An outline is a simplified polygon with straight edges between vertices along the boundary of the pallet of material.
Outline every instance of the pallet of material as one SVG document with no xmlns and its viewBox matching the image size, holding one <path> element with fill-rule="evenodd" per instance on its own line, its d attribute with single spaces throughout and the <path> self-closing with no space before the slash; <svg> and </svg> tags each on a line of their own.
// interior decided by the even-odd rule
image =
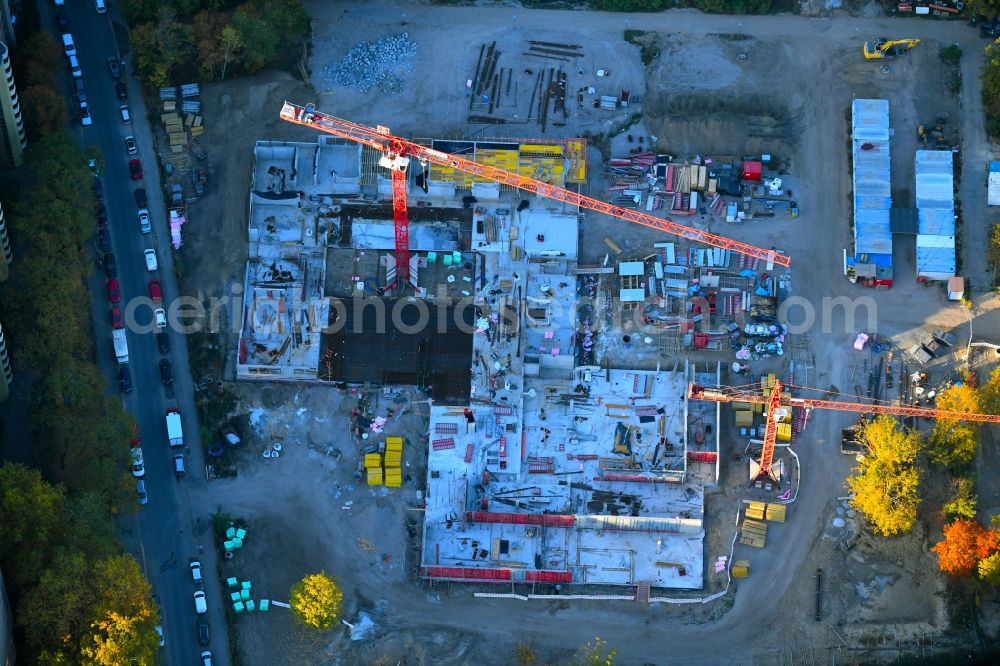
<svg viewBox="0 0 1000 666">
<path fill-rule="evenodd" d="M 756 520 L 765 520 L 765 512 L 763 508 L 757 509 L 751 508 L 747 508 L 745 512 L 746 518 Z"/>
<path fill-rule="evenodd" d="M 734 412 L 735 416 L 735 423 L 737 427 L 744 426 L 751 426 L 753 422 L 753 411 L 737 410 Z"/>
<path fill-rule="evenodd" d="M 186 146 L 188 142 L 186 134 L 180 133 L 168 134 L 169 144 L 172 146 Z"/>
<path fill-rule="evenodd" d="M 385 472 L 385 486 L 396 488 L 401 487 L 402 480 L 401 469 L 387 469 Z"/>
<path fill-rule="evenodd" d="M 401 465 L 401 453 L 397 452 L 389 452 L 387 451 L 385 455 L 385 462 L 384 464 L 386 468 L 399 468 Z"/>
<path fill-rule="evenodd" d="M 201 136 L 205 130 L 204 126 L 195 126 L 190 128 L 190 133 L 191 131 L 192 136 Z"/>
<path fill-rule="evenodd" d="M 171 124 L 180 123 L 181 121 L 180 115 L 175 112 L 170 112 L 168 113 L 161 114 L 161 121 L 165 124 Z"/>
<path fill-rule="evenodd" d="M 772 522 L 785 522 L 786 518 L 786 505 L 769 503 L 766 506 L 766 520 Z"/>
<path fill-rule="evenodd" d="M 202 125 L 203 120 L 201 115 L 195 115 L 194 118 L 193 123 L 193 127 L 201 127 Z"/>
<path fill-rule="evenodd" d="M 742 560 L 734 560 L 731 569 L 731 574 L 733 578 L 745 578 L 749 576 L 749 570 L 750 564 L 749 560 L 744 559 Z"/>
<path fill-rule="evenodd" d="M 369 486 L 382 485 L 383 483 L 383 474 L 381 468 L 376 468 L 367 470 L 367 482 Z"/>
<path fill-rule="evenodd" d="M 163 112 L 174 112 L 176 109 L 176 101 L 165 101 L 163 104 Z"/>
<path fill-rule="evenodd" d="M 180 145 L 173 145 L 169 146 L 171 153 L 177 154 L 181 154 L 184 150 L 184 146 Z"/>
<path fill-rule="evenodd" d="M 392 436 L 390 437 L 386 437 L 385 446 L 386 451 L 393 451 L 402 452 L 403 438 L 398 436 Z M 456 428 L 449 432 L 457 433 L 457 425 Z M 441 430 L 437 430 L 437 432 L 444 432 Z M 454 425 L 453 423 L 448 425 Z"/>
<path fill-rule="evenodd" d="M 754 548 L 764 548 L 766 544 L 766 535 L 745 532 L 741 534 L 740 543 Z"/>
</svg>

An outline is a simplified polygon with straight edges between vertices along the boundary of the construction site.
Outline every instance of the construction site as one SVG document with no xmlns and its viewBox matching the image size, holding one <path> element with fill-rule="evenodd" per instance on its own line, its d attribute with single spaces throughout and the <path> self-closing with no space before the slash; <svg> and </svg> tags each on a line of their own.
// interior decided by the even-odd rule
<svg viewBox="0 0 1000 666">
<path fill-rule="evenodd" d="M 959 115 L 944 78 L 916 77 L 939 61 L 933 36 L 886 64 L 865 59 L 866 31 L 834 21 L 831 33 L 805 38 L 790 17 L 651 16 L 638 25 L 596 13 L 425 6 L 419 16 L 404 5 L 317 10 L 317 31 L 382 24 L 357 67 L 364 84 L 345 84 L 344 66 L 356 47 L 344 39 L 317 41 L 312 88 L 281 78 L 266 81 L 266 96 L 229 85 L 203 93 L 206 107 L 234 108 L 235 117 L 206 111 L 206 124 L 245 133 L 243 157 L 219 165 L 220 211 L 246 210 L 226 234 L 208 225 L 186 226 L 186 253 L 212 247 L 197 270 L 206 285 L 236 283 L 242 288 L 231 362 L 241 415 L 249 415 L 248 449 L 273 456 L 237 462 L 240 478 L 213 480 L 224 509 L 251 520 L 259 547 L 233 573 L 283 590 L 316 561 L 342 578 L 349 629 L 321 651 L 369 660 L 505 663 L 512 642 L 529 640 L 553 662 L 600 634 L 630 663 L 790 663 L 814 650 L 813 663 L 863 658 L 866 649 L 893 650 L 887 657 L 946 643 L 945 585 L 926 560 L 937 526 L 924 515 L 913 534 L 892 542 L 872 537 L 845 498 L 844 482 L 861 447 L 854 434 L 860 417 L 884 412 L 925 428 L 938 415 L 931 398 L 955 382 L 968 316 L 953 305 L 951 279 L 963 272 L 955 214 L 974 200 L 959 201 L 959 162 L 945 118 Z M 306 655 L 295 641 L 264 642 L 259 614 L 240 636 L 242 654 Z M 876 302 L 875 320 L 836 310 L 828 321 L 819 303 L 860 294 Z M 551 16 L 590 27 L 539 29 L 537 19 Z M 785 628 L 778 644 L 760 634 L 760 622 Z M 789 96 L 763 93 L 781 71 Z M 662 622 L 670 621 L 676 642 L 660 648 Z M 373 53 L 405 64 L 381 71 Z M 798 314 L 812 305 L 818 320 L 810 328 Z M 437 36 L 461 33 L 462 48 Z M 729 639 L 710 647 L 718 630 Z"/>
</svg>

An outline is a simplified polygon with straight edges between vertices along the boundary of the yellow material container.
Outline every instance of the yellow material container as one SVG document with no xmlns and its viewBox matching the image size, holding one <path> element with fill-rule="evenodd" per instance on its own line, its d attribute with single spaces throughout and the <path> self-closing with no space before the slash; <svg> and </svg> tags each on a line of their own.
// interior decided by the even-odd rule
<svg viewBox="0 0 1000 666">
<path fill-rule="evenodd" d="M 758 509 L 748 508 L 745 513 L 746 518 L 756 520 L 765 520 L 765 511 L 762 509 Z"/>
<path fill-rule="evenodd" d="M 784 442 L 791 442 L 792 428 L 791 424 L 781 423 L 777 423 L 777 441 Z"/>
<path fill-rule="evenodd" d="M 381 458 L 380 454 L 376 453 L 369 453 L 365 455 L 364 462 L 364 468 L 369 469 L 381 468 Z"/>
<path fill-rule="evenodd" d="M 391 452 L 387 451 L 385 455 L 385 460 L 384 465 L 386 469 L 393 468 L 399 468 L 401 465 L 401 453 L 397 452 Z"/>
<path fill-rule="evenodd" d="M 741 411 L 734 411 L 735 417 L 735 423 L 737 427 L 748 427 L 752 425 L 753 421 L 753 413 L 749 411 Z"/>
<path fill-rule="evenodd" d="M 732 565 L 731 572 L 733 578 L 745 578 L 749 576 L 749 569 L 750 565 L 749 560 L 735 560 Z"/>
<path fill-rule="evenodd" d="M 369 469 L 367 475 L 367 483 L 371 486 L 382 485 L 383 481 L 383 474 L 380 468 L 374 469 Z"/>
<path fill-rule="evenodd" d="M 402 452 L 403 440 L 401 437 L 387 437 L 385 441 L 385 449 L 387 453 L 393 451 L 398 452 Z"/>
<path fill-rule="evenodd" d="M 766 508 L 766 503 L 761 501 L 750 501 L 748 507 L 752 510 L 764 511 Z"/>
</svg>

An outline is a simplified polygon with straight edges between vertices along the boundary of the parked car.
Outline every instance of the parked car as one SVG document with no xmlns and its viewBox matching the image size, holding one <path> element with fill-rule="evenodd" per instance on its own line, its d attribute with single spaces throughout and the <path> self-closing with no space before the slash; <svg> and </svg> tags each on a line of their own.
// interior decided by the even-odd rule
<svg viewBox="0 0 1000 666">
<path fill-rule="evenodd" d="M 95 0 L 95 6 L 97 13 L 102 14 L 106 13 L 107 9 L 106 0 Z"/>
<path fill-rule="evenodd" d="M 200 561 L 196 560 L 191 560 L 189 566 L 191 573 L 193 582 L 197 585 L 203 584 L 202 570 Z"/>
<path fill-rule="evenodd" d="M 71 56 L 75 56 L 77 53 L 75 45 L 73 38 L 71 34 L 67 32 L 62 34 L 62 41 L 64 46 L 64 50 L 67 57 Z"/>
<path fill-rule="evenodd" d="M 117 307 L 112 307 L 110 312 L 112 328 L 116 330 L 124 328 L 124 320 L 121 308 L 116 306 Z"/>
<path fill-rule="evenodd" d="M 144 480 L 141 479 L 136 482 L 136 490 L 138 498 L 140 505 L 146 505 L 148 502 L 148 498 L 146 488 L 146 484 Z"/>
<path fill-rule="evenodd" d="M 125 83 L 121 81 L 115 81 L 115 89 L 118 99 L 122 101 L 127 100 L 128 96 L 127 87 Z"/>
<path fill-rule="evenodd" d="M 131 471 L 134 478 L 141 478 L 145 476 L 144 459 L 142 449 L 137 447 L 131 449 Z"/>
<path fill-rule="evenodd" d="M 203 617 L 199 616 L 196 626 L 197 626 L 198 640 L 200 645 L 204 647 L 210 645 L 210 635 L 208 621 Z M 203 652 L 202 655 L 207 654 Z"/>
<path fill-rule="evenodd" d="M 95 199 L 98 203 L 103 203 L 104 199 L 102 183 L 100 177 L 95 175 L 93 178 L 93 191 Z"/>
<path fill-rule="evenodd" d="M 123 393 L 130 393 L 133 389 L 133 387 L 130 372 L 127 366 L 122 366 L 119 371 L 118 386 L 119 390 Z"/>
<path fill-rule="evenodd" d="M 108 222 L 106 206 L 102 203 L 97 203 L 95 210 L 95 214 L 97 221 L 99 227 L 105 227 Z"/>
<path fill-rule="evenodd" d="M 120 63 L 115 56 L 109 56 L 107 59 L 107 65 L 111 76 L 115 81 L 120 80 L 122 75 Z"/>
<path fill-rule="evenodd" d="M 69 24 L 68 15 L 66 11 L 63 7 L 58 7 L 56 10 L 56 19 L 58 28 L 60 31 L 67 32 L 69 29 Z"/>
<path fill-rule="evenodd" d="M 158 308 L 154 310 L 154 318 L 156 327 L 162 329 L 166 327 L 167 323 L 166 314 L 164 308 Z"/>
<path fill-rule="evenodd" d="M 159 366 L 161 378 L 161 382 L 166 386 L 173 385 L 172 366 L 171 361 L 167 358 L 162 358 L 159 362 Z"/>
<path fill-rule="evenodd" d="M 68 57 L 71 74 L 74 79 L 78 79 L 82 78 L 82 70 L 79 63 L 78 59 L 76 55 L 73 55 Z"/>
<path fill-rule="evenodd" d="M 153 303 L 159 304 L 162 300 L 162 292 L 159 280 L 150 280 L 148 287 L 150 298 L 155 302 Z M 166 353 L 165 351 L 160 353 Z"/>
<path fill-rule="evenodd" d="M 129 135 L 124 139 L 124 143 L 126 150 L 129 155 L 135 155 L 137 152 L 137 147 L 136 142 L 134 136 Z"/>
<path fill-rule="evenodd" d="M 201 666 L 213 666 L 212 655 L 210 651 L 203 651 L 201 654 Z"/>
<path fill-rule="evenodd" d="M 90 113 L 89 104 L 85 101 L 79 101 L 80 115 L 80 121 L 82 126 L 88 127 L 93 125 L 93 121 Z"/>
<path fill-rule="evenodd" d="M 987 38 L 995 38 L 1000 36 L 1000 18 L 995 18 L 997 19 L 983 21 L 980 25 L 980 32 L 982 37 Z"/>
<path fill-rule="evenodd" d="M 153 272 L 157 270 L 158 264 L 156 254 L 154 249 L 148 248 L 144 250 L 144 256 L 146 267 L 149 272 Z"/>
<path fill-rule="evenodd" d="M 117 278 L 117 273 L 116 258 L 112 253 L 108 253 L 104 255 L 104 267 L 107 278 Z"/>
<path fill-rule="evenodd" d="M 137 214 L 141 232 L 144 234 L 150 233 L 151 229 L 150 219 L 149 214 L 147 209 L 140 209 Z"/>
<path fill-rule="evenodd" d="M 74 88 L 74 93 L 80 102 L 87 101 L 87 96 L 85 91 L 83 82 L 82 77 L 72 79 Z M 97 174 L 92 171 L 93 175 Z"/>
<path fill-rule="evenodd" d="M 157 634 L 159 639 L 159 647 L 163 648 L 165 645 L 165 640 L 163 630 L 161 625 L 154 626 L 154 630 Z"/>
<path fill-rule="evenodd" d="M 140 160 L 138 159 L 133 159 L 128 162 L 129 170 L 130 175 L 132 180 L 136 181 L 140 181 L 143 177 L 143 173 Z"/>
<path fill-rule="evenodd" d="M 117 303 L 121 301 L 120 285 L 117 279 L 108 279 L 107 285 L 109 301 L 112 303 Z"/>
<path fill-rule="evenodd" d="M 127 104 L 124 104 L 119 106 L 121 121 L 124 123 L 131 123 L 131 117 L 130 110 Z"/>
<path fill-rule="evenodd" d="M 110 235 L 109 231 L 106 226 L 102 226 L 98 231 L 97 238 L 97 247 L 99 252 L 103 254 L 104 253 L 110 252 L 111 248 Z M 105 223 L 106 225 L 106 216 L 105 218 Z"/>
<path fill-rule="evenodd" d="M 168 354 L 170 350 L 169 337 L 166 332 L 159 332 L 157 335 L 157 341 L 158 349 L 160 354 L 164 355 Z"/>
<path fill-rule="evenodd" d="M 134 197 L 137 208 L 145 208 L 148 206 L 148 202 L 146 192 L 142 187 L 134 191 Z"/>
</svg>

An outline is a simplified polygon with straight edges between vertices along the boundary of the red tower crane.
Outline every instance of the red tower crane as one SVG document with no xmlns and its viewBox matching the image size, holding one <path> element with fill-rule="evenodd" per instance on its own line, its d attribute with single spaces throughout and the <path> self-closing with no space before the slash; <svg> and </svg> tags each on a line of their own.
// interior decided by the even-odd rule
<svg viewBox="0 0 1000 666">
<path fill-rule="evenodd" d="M 623 208 L 547 183 L 455 155 L 443 152 L 391 135 L 385 127 L 374 129 L 316 111 L 314 105 L 299 106 L 286 101 L 280 114 L 282 120 L 310 127 L 379 150 L 392 160 L 418 159 L 422 162 L 448 167 L 541 196 L 659 230 L 677 236 L 784 266 L 790 266 L 790 259 L 776 250 L 761 248 L 679 224 L 670 220 Z M 405 214 L 395 217 L 397 245 L 397 264 L 400 264 L 399 248 L 400 226 L 406 227 Z M 397 209 L 396 180 L 394 175 L 394 214 Z M 405 195 L 405 181 L 400 185 L 401 197 Z"/>
<path fill-rule="evenodd" d="M 1000 423 L 1000 415 L 958 412 L 929 408 L 852 402 L 782 396 L 783 384 L 777 380 L 768 396 L 750 389 L 746 390 L 729 387 L 705 387 L 695 384 L 689 384 L 689 399 L 723 402 L 743 402 L 767 405 L 767 422 L 760 461 L 751 483 L 759 479 L 777 481 L 772 465 L 777 431 L 775 412 L 781 405 L 809 409 L 817 408 L 861 413 L 940 418 L 990 423 Z"/>
</svg>

